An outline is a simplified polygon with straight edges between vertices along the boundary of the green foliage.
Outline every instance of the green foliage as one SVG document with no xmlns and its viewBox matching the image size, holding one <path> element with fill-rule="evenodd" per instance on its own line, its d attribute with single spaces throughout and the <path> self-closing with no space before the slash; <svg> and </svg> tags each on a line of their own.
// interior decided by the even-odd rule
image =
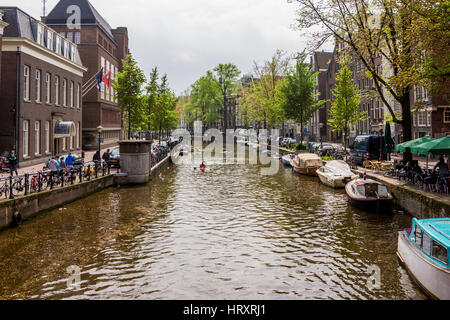
<svg viewBox="0 0 450 320">
<path fill-rule="evenodd" d="M 145 126 L 145 117 L 144 104 L 141 95 L 141 88 L 146 80 L 144 73 L 137 65 L 137 63 L 131 55 L 128 55 L 123 61 L 123 71 L 117 74 L 117 80 L 112 84 L 115 92 L 115 96 L 118 100 L 123 115 L 126 115 L 126 121 L 128 124 L 128 135 L 133 130 L 140 130 L 144 124 Z"/>
<path fill-rule="evenodd" d="M 285 78 L 281 83 L 278 93 L 278 98 L 281 108 L 283 109 L 287 119 L 290 119 L 295 121 L 301 125 L 301 139 L 303 143 L 303 129 L 307 124 L 317 110 L 324 106 L 325 101 L 318 101 L 318 94 L 315 94 L 316 82 L 317 73 L 313 73 L 306 61 L 306 53 L 301 53 L 294 69 L 289 70 Z"/>
<path fill-rule="evenodd" d="M 356 89 L 353 79 L 352 73 L 348 67 L 348 64 L 344 63 L 338 73 L 336 86 L 333 92 L 335 98 L 330 109 L 330 118 L 328 121 L 329 125 L 333 128 L 333 131 L 343 132 L 346 139 L 348 138 L 349 129 L 359 121 L 366 121 L 366 112 L 358 112 L 361 101 L 361 92 Z"/>
<path fill-rule="evenodd" d="M 191 98 L 191 104 L 192 102 L 191 110 L 187 109 L 191 115 L 195 114 L 196 115 L 194 120 L 201 120 L 206 121 L 209 125 L 217 122 L 219 118 L 219 111 L 222 107 L 221 93 L 220 88 L 212 72 L 208 71 L 206 75 L 202 77 L 192 85 Z"/>
</svg>

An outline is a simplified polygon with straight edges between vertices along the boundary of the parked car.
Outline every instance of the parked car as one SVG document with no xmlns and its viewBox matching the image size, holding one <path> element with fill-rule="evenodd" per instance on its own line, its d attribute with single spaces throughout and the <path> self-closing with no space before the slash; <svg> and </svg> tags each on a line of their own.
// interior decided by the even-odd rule
<svg viewBox="0 0 450 320">
<path fill-rule="evenodd" d="M 384 141 L 384 136 L 364 135 L 356 138 L 353 144 L 350 148 L 350 160 L 354 163 L 358 165 L 363 165 L 364 161 L 369 160 L 379 160 L 382 156 L 383 160 L 387 160 L 387 155 L 383 155 Z"/>
<path fill-rule="evenodd" d="M 120 168 L 120 148 L 116 148 L 111 151 L 110 156 L 109 165 L 110 163 L 111 167 L 115 167 Z"/>
<path fill-rule="evenodd" d="M 324 156 L 331 156 L 331 155 L 334 151 L 335 150 L 333 146 L 332 145 L 324 144 L 321 146 L 319 143 L 319 149 L 318 147 L 319 152 L 319 156 L 323 157 Z"/>
</svg>

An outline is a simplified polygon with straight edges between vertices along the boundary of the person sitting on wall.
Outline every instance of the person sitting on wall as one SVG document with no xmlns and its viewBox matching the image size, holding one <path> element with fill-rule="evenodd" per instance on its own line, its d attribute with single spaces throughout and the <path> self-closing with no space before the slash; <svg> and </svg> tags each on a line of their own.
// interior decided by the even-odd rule
<svg viewBox="0 0 450 320">
<path fill-rule="evenodd" d="M 49 170 L 53 172 L 57 172 L 58 170 L 58 162 L 56 161 L 56 157 L 53 157 L 49 162 L 47 166 Z"/>
<path fill-rule="evenodd" d="M 65 161 L 65 164 L 67 168 L 73 168 L 74 164 L 74 156 L 69 152 L 68 156 Z"/>
</svg>

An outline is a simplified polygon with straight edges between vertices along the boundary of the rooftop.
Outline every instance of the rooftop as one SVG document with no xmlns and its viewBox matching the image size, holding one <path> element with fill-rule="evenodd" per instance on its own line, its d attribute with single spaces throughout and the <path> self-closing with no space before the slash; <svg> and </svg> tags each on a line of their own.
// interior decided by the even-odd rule
<svg viewBox="0 0 450 320">
<path fill-rule="evenodd" d="M 81 25 L 96 25 L 102 30 L 103 30 L 110 39 L 112 41 L 116 44 L 117 43 L 112 32 L 112 29 L 108 22 L 103 18 L 88 0 L 60 0 L 58 3 L 48 15 L 46 18 L 46 23 L 49 25 L 65 25 L 68 19 L 73 13 L 67 13 L 69 7 L 73 5 L 80 7 L 81 17 Z"/>
</svg>

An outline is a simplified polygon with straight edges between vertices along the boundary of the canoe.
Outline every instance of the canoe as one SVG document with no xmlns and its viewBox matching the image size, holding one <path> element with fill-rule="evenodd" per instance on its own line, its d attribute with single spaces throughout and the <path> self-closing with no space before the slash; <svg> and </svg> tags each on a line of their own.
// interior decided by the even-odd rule
<svg viewBox="0 0 450 320">
<path fill-rule="evenodd" d="M 351 170 L 349 165 L 345 161 L 335 160 L 329 162 L 324 166 L 320 168 L 317 172 L 320 180 L 323 184 L 332 188 L 345 188 L 346 184 L 352 180 L 358 179 L 358 175 L 354 174 Z"/>
<path fill-rule="evenodd" d="M 320 157 L 315 154 L 305 153 L 304 154 L 300 154 L 291 159 L 290 163 L 293 169 L 293 171 L 299 174 L 318 177 L 317 170 L 323 166 L 323 162 Z"/>
<path fill-rule="evenodd" d="M 450 241 L 450 218 L 418 220 L 414 217 L 411 229 L 404 230 L 399 233 L 397 256 L 415 282 L 422 288 L 427 295 L 434 299 L 446 300 L 450 300 L 450 263 L 449 259 Z"/>
<path fill-rule="evenodd" d="M 392 195 L 388 191 L 386 186 L 376 181 L 369 179 L 357 179 L 350 182 L 344 187 L 349 201 L 352 205 L 363 210 L 380 213 L 391 213 L 393 199 Z"/>
</svg>

